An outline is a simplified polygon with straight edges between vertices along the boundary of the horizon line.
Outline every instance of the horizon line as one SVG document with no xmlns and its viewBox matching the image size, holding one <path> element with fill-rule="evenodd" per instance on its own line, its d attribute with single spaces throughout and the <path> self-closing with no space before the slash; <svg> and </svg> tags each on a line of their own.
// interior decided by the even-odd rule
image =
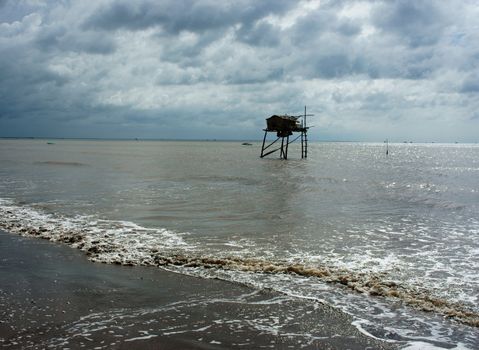
<svg viewBox="0 0 479 350">
<path fill-rule="evenodd" d="M 0 136 L 0 139 L 9 140 L 72 140 L 95 141 L 193 141 L 216 142 L 261 142 L 261 139 L 227 139 L 205 138 L 200 139 L 188 138 L 130 138 L 122 137 L 117 138 L 103 137 L 55 137 L 33 136 Z M 456 141 L 446 141 L 448 142 L 440 141 L 389 141 L 390 144 L 432 144 L 436 143 L 441 144 L 477 144 L 479 141 L 472 142 Z M 309 140 L 312 142 L 318 142 L 349 143 L 386 143 L 386 140 L 375 141 L 345 140 L 333 140 L 322 139 L 318 140 Z"/>
</svg>

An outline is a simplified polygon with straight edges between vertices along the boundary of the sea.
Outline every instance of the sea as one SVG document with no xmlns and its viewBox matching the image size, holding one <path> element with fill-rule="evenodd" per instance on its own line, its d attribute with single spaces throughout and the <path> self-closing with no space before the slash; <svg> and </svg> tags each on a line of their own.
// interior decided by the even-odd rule
<svg viewBox="0 0 479 350">
<path fill-rule="evenodd" d="M 261 144 L 244 145 L 240 142 L 200 141 L 32 140 L 0 140 L 0 228 L 11 233 L 50 239 L 81 250 L 94 262 L 128 265 L 143 265 L 207 279 L 218 279 L 260 290 L 272 290 L 302 303 L 319 302 L 350 315 L 354 326 L 367 336 L 399 344 L 404 348 L 449 349 L 478 349 L 479 343 L 479 144 L 358 143 L 310 142 L 307 159 L 302 159 L 299 144 L 290 145 L 288 160 L 278 159 L 276 154 L 260 159 Z"/>
</svg>

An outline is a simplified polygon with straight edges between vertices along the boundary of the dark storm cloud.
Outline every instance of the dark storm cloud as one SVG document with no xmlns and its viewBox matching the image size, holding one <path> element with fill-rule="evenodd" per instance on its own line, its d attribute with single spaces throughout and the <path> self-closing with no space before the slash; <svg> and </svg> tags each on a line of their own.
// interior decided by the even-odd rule
<svg viewBox="0 0 479 350">
<path fill-rule="evenodd" d="M 1 79 L 0 90 L 0 118 L 17 118 L 34 111 L 41 111 L 55 98 L 49 93 L 52 89 L 58 89 L 68 81 L 64 78 L 48 70 L 44 67 L 43 62 L 28 57 L 20 58 L 26 49 L 22 48 L 17 48 L 6 51 L 0 51 L 0 75 Z M 60 105 L 64 101 L 58 101 Z"/>
<path fill-rule="evenodd" d="M 98 28 L 108 30 L 124 29 L 133 30 L 138 30 L 156 26 L 160 26 L 168 33 L 176 34 L 182 31 L 201 32 L 209 30 L 223 28 L 238 24 L 249 25 L 270 14 L 281 14 L 294 6 L 294 2 L 286 0 L 273 0 L 255 1 L 247 0 L 231 2 L 205 1 L 171 1 L 116 1 L 103 8 L 86 20 L 84 26 L 88 28 Z"/>
</svg>

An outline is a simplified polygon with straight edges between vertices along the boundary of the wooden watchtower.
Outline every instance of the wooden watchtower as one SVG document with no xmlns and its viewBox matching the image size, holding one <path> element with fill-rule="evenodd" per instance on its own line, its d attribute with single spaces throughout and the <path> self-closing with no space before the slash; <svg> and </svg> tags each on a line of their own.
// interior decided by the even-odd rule
<svg viewBox="0 0 479 350">
<path fill-rule="evenodd" d="M 298 116 L 280 115 L 274 115 L 266 119 L 267 123 L 266 129 L 263 129 L 265 132 L 262 145 L 261 153 L 260 157 L 262 158 L 275 152 L 280 151 L 280 158 L 287 159 L 288 157 L 288 148 L 289 144 L 295 141 L 299 138 L 301 139 L 301 158 L 307 158 L 308 148 L 307 130 L 309 129 L 306 124 L 306 120 L 307 116 L 313 116 L 306 113 L 306 107 L 305 105 L 304 114 Z M 266 146 L 266 139 L 269 132 L 276 133 L 277 138 Z M 281 139 L 281 145 L 275 149 L 267 151 L 268 149 L 280 139 Z M 300 134 L 290 142 L 290 136 L 297 132 Z"/>
</svg>

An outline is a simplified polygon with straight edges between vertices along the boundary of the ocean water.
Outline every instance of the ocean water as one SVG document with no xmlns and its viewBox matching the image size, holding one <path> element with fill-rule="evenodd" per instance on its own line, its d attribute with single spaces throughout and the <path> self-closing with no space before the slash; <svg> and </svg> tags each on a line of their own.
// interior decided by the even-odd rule
<svg viewBox="0 0 479 350">
<path fill-rule="evenodd" d="M 310 143 L 309 159 L 301 160 L 298 145 L 290 145 L 289 159 L 259 158 L 260 143 L 242 147 L 240 142 L 87 141 L 57 140 L 52 145 L 43 140 L 0 140 L 0 228 L 16 233 L 59 241 L 84 251 L 92 261 L 132 265 L 149 265 L 204 278 L 217 278 L 248 285 L 258 289 L 272 289 L 303 303 L 319 301 L 353 316 L 353 324 L 365 334 L 411 348 L 478 348 L 479 342 L 479 144 L 389 144 L 389 156 L 383 143 Z"/>
</svg>

